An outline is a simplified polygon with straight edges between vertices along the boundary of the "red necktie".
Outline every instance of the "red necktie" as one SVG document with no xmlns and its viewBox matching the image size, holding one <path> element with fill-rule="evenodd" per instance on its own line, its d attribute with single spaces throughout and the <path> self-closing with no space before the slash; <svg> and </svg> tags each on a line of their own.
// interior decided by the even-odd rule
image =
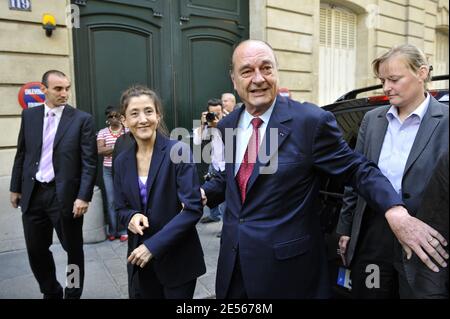
<svg viewBox="0 0 450 319">
<path fill-rule="evenodd" d="M 236 176 L 236 180 L 240 191 L 242 204 L 245 201 L 247 184 L 250 177 L 252 173 L 257 156 L 259 147 L 259 128 L 263 122 L 260 118 L 253 118 L 251 122 L 253 127 L 253 131 L 251 136 L 242 162 Z"/>
</svg>

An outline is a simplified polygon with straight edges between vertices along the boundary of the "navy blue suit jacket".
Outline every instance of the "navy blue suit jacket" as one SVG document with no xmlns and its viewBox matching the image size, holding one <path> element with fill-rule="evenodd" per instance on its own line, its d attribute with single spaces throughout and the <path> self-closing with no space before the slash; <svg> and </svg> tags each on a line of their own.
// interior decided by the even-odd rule
<svg viewBox="0 0 450 319">
<path fill-rule="evenodd" d="M 94 125 L 92 116 L 87 113 L 66 105 L 63 111 L 54 140 L 53 157 L 53 165 L 55 176 L 57 198 L 62 205 L 63 211 L 72 214 L 74 200 L 78 198 L 87 202 L 91 200 L 96 177 L 97 161 L 97 149 Z M 22 111 L 22 120 L 18 140 L 17 151 L 14 162 L 10 187 L 10 191 L 22 194 L 20 205 L 24 214 L 28 209 L 35 182 L 35 176 L 38 171 L 42 148 L 42 138 L 44 115 L 44 105 Z"/>
<path fill-rule="evenodd" d="M 262 146 L 253 172 L 248 183 L 246 200 L 242 205 L 234 173 L 234 158 L 227 162 L 224 176 L 203 184 L 208 200 L 208 205 L 213 207 L 226 199 L 227 208 L 223 218 L 223 225 L 216 283 L 216 293 L 218 298 L 225 298 L 233 272 L 237 249 L 239 253 L 242 274 L 247 294 L 250 298 L 329 298 L 330 292 L 324 241 L 321 231 L 317 206 L 319 187 L 319 173 L 326 173 L 342 179 L 351 184 L 368 200 L 377 211 L 384 212 L 394 205 L 403 204 L 387 179 L 383 176 L 374 163 L 368 161 L 361 155 L 354 153 L 343 139 L 333 115 L 312 104 L 300 103 L 279 95 L 267 127 L 266 136 L 262 143 L 266 145 L 268 157 L 262 161 L 261 152 Z M 223 119 L 218 126 L 223 135 L 227 128 L 236 128 L 244 105 Z M 226 156 L 229 151 L 235 153 L 236 138 L 224 138 Z M 276 173 L 268 174 L 260 174 L 260 168 L 266 167 L 276 159 Z M 276 134 L 276 143 L 270 141 Z"/>
<path fill-rule="evenodd" d="M 149 221 L 149 228 L 145 230 L 143 236 L 135 235 L 130 237 L 129 249 L 133 250 L 143 242 L 152 254 L 155 272 L 162 284 L 171 287 L 175 287 L 194 279 L 206 272 L 203 253 L 195 225 L 202 216 L 202 209 L 200 187 L 195 165 L 188 145 L 180 142 L 170 140 L 158 133 L 155 143 L 147 182 L 148 198 L 146 207 L 142 207 L 138 182 L 138 177 L 136 159 L 136 144 L 118 156 L 114 164 L 115 173 L 114 177 L 115 205 L 122 222 L 127 226 L 131 218 L 135 213 L 139 212 L 147 216 Z M 184 156 L 184 161 L 177 163 L 171 160 L 171 152 L 173 157 L 182 152 Z M 183 209 L 181 203 L 185 204 Z"/>
</svg>

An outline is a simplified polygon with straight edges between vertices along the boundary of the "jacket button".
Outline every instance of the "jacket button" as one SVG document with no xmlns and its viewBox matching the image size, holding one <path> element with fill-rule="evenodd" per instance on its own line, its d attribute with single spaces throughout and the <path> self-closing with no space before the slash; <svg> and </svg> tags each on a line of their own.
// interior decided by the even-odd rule
<svg viewBox="0 0 450 319">
<path fill-rule="evenodd" d="M 232 248 L 233 252 L 237 252 L 237 248 L 235 247 Z"/>
<path fill-rule="evenodd" d="M 33 177 L 30 179 L 34 181 L 34 177 Z"/>
<path fill-rule="evenodd" d="M 39 164 L 39 162 L 36 162 L 35 165 L 38 166 Z"/>
<path fill-rule="evenodd" d="M 411 197 L 409 193 L 403 193 L 403 198 L 405 199 L 409 199 Z"/>
</svg>

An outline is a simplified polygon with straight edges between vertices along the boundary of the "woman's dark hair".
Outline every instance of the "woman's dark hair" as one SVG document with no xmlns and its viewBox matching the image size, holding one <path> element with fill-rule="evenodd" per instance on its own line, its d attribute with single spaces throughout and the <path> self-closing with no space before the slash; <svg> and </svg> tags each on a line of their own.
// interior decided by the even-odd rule
<svg viewBox="0 0 450 319">
<path fill-rule="evenodd" d="M 108 116 L 108 114 L 113 113 L 119 113 L 119 108 L 115 106 L 111 105 L 108 105 L 105 109 L 105 116 Z"/>
<path fill-rule="evenodd" d="M 145 86 L 141 85 L 133 85 L 123 92 L 120 99 L 121 114 L 125 116 L 127 107 L 128 107 L 130 100 L 134 97 L 138 97 L 144 95 L 146 95 L 154 102 L 156 114 L 160 116 L 160 120 L 157 129 L 158 132 L 166 136 L 170 136 L 168 130 L 163 118 L 163 111 L 162 104 L 161 100 L 157 94 L 157 93 Z"/>
</svg>

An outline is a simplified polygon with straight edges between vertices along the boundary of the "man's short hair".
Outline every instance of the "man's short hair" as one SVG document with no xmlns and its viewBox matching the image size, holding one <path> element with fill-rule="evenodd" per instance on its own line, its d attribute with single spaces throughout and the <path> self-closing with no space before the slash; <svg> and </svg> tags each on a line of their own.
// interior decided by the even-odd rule
<svg viewBox="0 0 450 319">
<path fill-rule="evenodd" d="M 58 70 L 51 70 L 47 71 L 43 74 L 41 82 L 45 87 L 48 87 L 48 77 L 52 74 L 56 75 L 60 77 L 66 77 L 66 75 L 62 72 Z"/>
<path fill-rule="evenodd" d="M 229 67 L 229 69 L 230 75 L 234 70 L 234 57 L 236 49 L 242 45 L 246 43 L 253 42 L 257 43 L 258 42 L 265 45 L 271 50 L 275 60 L 276 66 L 278 69 L 278 61 L 277 57 L 273 48 L 268 42 L 261 40 L 260 40 L 247 39 L 240 42 L 235 45 L 232 53 L 231 60 Z"/>
<path fill-rule="evenodd" d="M 223 109 L 223 105 L 221 99 L 213 98 L 214 99 L 209 99 L 207 103 L 207 108 L 209 109 L 210 106 L 215 106 L 220 105 Z"/>
</svg>

